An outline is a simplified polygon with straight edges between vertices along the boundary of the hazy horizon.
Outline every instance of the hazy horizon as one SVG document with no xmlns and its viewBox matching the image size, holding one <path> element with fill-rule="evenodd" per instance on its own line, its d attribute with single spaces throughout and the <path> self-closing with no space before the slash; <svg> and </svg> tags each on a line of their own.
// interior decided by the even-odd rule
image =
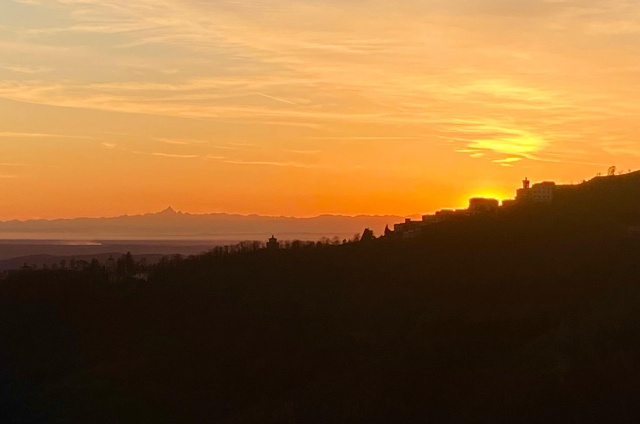
<svg viewBox="0 0 640 424">
<path fill-rule="evenodd" d="M 184 210 L 179 210 L 169 206 L 160 210 L 137 213 L 121 213 L 113 215 L 77 216 L 65 216 L 46 218 L 36 216 L 20 219 L 8 219 L 0 220 L 0 222 L 44 220 L 43 221 L 69 220 L 82 219 L 111 219 L 115 218 L 154 215 L 165 213 L 170 210 L 178 214 L 197 216 L 212 215 L 222 215 L 242 217 L 249 217 L 256 216 L 268 218 L 278 218 L 309 219 L 323 217 L 323 216 L 356 218 L 357 217 L 417 217 L 422 215 L 419 213 L 414 213 L 397 215 L 393 214 L 336 214 L 328 213 L 297 216 L 289 215 L 269 215 L 254 213 L 236 213 L 220 211 L 206 212 L 192 212 Z"/>
<path fill-rule="evenodd" d="M 256 215 L 212 214 L 196 214 L 182 213 L 169 208 L 160 212 L 138 215 L 124 215 L 113 217 L 84 218 L 46 220 L 0 221 L 0 240 L 64 240 L 68 241 L 121 240 L 176 241 L 186 240 L 205 241 L 222 241 L 265 240 L 273 234 L 284 240 L 289 239 L 316 240 L 326 237 L 352 238 L 355 233 L 359 233 L 365 228 L 372 228 L 377 234 L 381 234 L 386 226 L 391 226 L 405 218 L 400 216 L 369 216 L 363 215 L 355 216 L 325 215 L 307 218 L 286 217 L 282 216 L 276 217 Z"/>
</svg>

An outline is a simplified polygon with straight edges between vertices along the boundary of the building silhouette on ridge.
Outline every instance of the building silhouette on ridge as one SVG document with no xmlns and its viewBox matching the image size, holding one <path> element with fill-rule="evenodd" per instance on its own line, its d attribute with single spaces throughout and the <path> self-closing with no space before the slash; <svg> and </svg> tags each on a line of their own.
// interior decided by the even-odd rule
<svg viewBox="0 0 640 424">
<path fill-rule="evenodd" d="M 546 181 L 541 183 L 537 183 L 532 186 L 530 181 L 526 177 L 523 181 L 523 187 L 517 191 L 516 202 L 548 203 L 553 202 L 556 186 L 555 182 Z"/>
<path fill-rule="evenodd" d="M 280 245 L 278 240 L 273 234 L 271 238 L 270 237 L 266 245 L 267 249 L 270 250 L 278 250 L 280 247 Z"/>
<path fill-rule="evenodd" d="M 438 211 L 434 214 L 429 214 L 422 216 L 422 220 L 413 220 L 407 217 L 403 223 L 394 224 L 394 230 L 390 235 L 397 235 L 403 238 L 412 238 L 417 236 L 426 228 L 431 225 L 472 217 L 489 216 L 496 216 L 501 209 L 505 209 L 516 205 L 537 204 L 551 204 L 554 200 L 555 194 L 557 187 L 555 182 L 546 181 L 532 185 L 531 181 L 526 177 L 522 182 L 522 188 L 517 190 L 515 199 L 508 199 L 501 201 L 494 198 L 474 197 L 469 200 L 469 205 L 467 209 L 445 209 Z"/>
</svg>

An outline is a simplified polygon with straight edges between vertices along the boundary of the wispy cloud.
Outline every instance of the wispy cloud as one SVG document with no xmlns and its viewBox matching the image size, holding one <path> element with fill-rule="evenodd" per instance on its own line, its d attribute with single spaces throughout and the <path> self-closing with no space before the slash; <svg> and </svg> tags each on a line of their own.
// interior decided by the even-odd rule
<svg viewBox="0 0 640 424">
<path fill-rule="evenodd" d="M 198 155 L 182 154 L 174 154 L 157 152 L 149 153 L 139 152 L 139 153 L 152 155 L 153 156 L 157 156 L 170 158 L 189 159 L 196 158 L 200 157 Z"/>
<path fill-rule="evenodd" d="M 31 165 L 24 163 L 22 163 L 4 162 L 2 163 L 0 163 L 0 167 L 27 167 Z"/>
<path fill-rule="evenodd" d="M 168 144 L 175 145 L 187 146 L 190 145 L 201 145 L 210 143 L 208 141 L 200 140 L 192 140 L 176 139 L 162 138 L 158 138 L 157 141 Z"/>
<path fill-rule="evenodd" d="M 15 65 L 13 66 L 4 66 L 0 67 L 1 68 L 12 72 L 32 75 L 36 74 L 40 74 L 50 72 L 53 70 L 51 68 L 43 67 L 37 67 L 23 66 Z"/>
<path fill-rule="evenodd" d="M 102 142 L 101 146 L 109 150 L 114 150 L 127 153 L 128 154 L 141 155 L 157 157 L 165 158 L 184 159 L 194 159 L 202 156 L 196 154 L 178 153 L 159 152 L 138 150 L 114 143 L 108 142 Z"/>
<path fill-rule="evenodd" d="M 206 155 L 205 158 L 206 160 L 215 161 L 220 161 L 229 159 L 228 157 L 224 156 L 217 155 L 213 155 L 209 154 L 210 155 Z"/>
<path fill-rule="evenodd" d="M 9 132 L 0 132 L 0 138 L 55 138 L 78 139 L 87 139 L 91 137 L 86 136 L 74 135 L 60 134 L 38 133 Z"/>
<path fill-rule="evenodd" d="M 292 105 L 296 105 L 296 103 L 280 98 L 272 96 L 262 93 L 257 93 L 257 95 L 279 102 L 288 104 Z"/>
<path fill-rule="evenodd" d="M 15 101 L 62 107 L 145 116 L 178 117 L 201 122 L 224 133 L 220 138 L 182 135 L 149 138 L 164 145 L 132 149 L 150 155 L 178 158 L 206 157 L 208 151 L 233 151 L 264 148 L 308 156 L 326 145 L 339 144 L 360 152 L 373 142 L 404 141 L 426 153 L 442 147 L 477 158 L 479 163 L 521 166 L 531 160 L 597 162 L 594 151 L 619 156 L 637 151 L 631 146 L 614 145 L 605 139 L 617 126 L 621 137 L 635 141 L 639 114 L 637 74 L 640 64 L 636 56 L 640 41 L 627 35 L 638 33 L 639 9 L 633 0 L 598 1 L 456 1 L 434 0 L 388 3 L 292 1 L 270 2 L 239 1 L 153 0 L 13 0 L 36 8 L 50 19 L 8 23 L 1 29 L 11 36 L 0 42 L 0 61 L 15 64 L 3 67 L 8 78 L 0 79 L 0 97 Z M 318 165 L 282 160 L 249 160 L 240 153 L 236 164 L 311 167 Z M 54 134 L 3 133 L 2 138 L 78 137 Z M 252 147 L 229 143 L 229 134 L 254 142 Z M 556 156 L 554 151 L 578 152 L 585 143 L 591 143 L 587 153 Z M 102 144 L 107 149 L 126 147 L 127 141 L 107 141 Z M 404 166 L 421 167 L 417 155 Z M 288 149 L 302 139 L 306 149 Z"/>
<path fill-rule="evenodd" d="M 230 158 L 225 156 L 207 155 L 206 159 L 210 161 L 219 162 L 227 164 L 249 166 L 259 166 L 280 167 L 303 168 L 318 168 L 318 165 L 314 164 L 292 161 L 281 161 L 259 160 L 249 160 Z"/>
<path fill-rule="evenodd" d="M 22 4 L 31 5 L 39 5 L 42 3 L 38 0 L 12 0 L 13 2 Z"/>
<path fill-rule="evenodd" d="M 353 136 L 325 136 L 311 137 L 308 139 L 317 140 L 349 140 L 368 141 L 391 140 L 418 140 L 423 139 L 423 137 L 417 136 L 361 136 L 355 135 Z"/>
<path fill-rule="evenodd" d="M 499 159 L 493 160 L 494 163 L 507 164 L 509 164 L 521 161 L 522 159 L 523 158 L 508 157 L 510 158 Z"/>
<path fill-rule="evenodd" d="M 290 167 L 295 168 L 317 168 L 318 165 L 296 162 L 292 162 L 264 161 L 256 161 L 234 160 L 223 160 L 224 163 L 231 164 L 239 165 L 260 166 Z"/>
<path fill-rule="evenodd" d="M 289 152 L 302 155 L 314 155 L 318 154 L 322 152 L 321 150 L 305 150 L 289 149 L 285 149 L 286 152 Z"/>
</svg>

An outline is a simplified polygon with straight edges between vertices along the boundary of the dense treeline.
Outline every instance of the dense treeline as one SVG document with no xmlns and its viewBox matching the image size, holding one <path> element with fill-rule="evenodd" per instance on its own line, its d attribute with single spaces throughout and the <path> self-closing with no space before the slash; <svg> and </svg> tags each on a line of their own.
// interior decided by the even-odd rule
<svg viewBox="0 0 640 424">
<path fill-rule="evenodd" d="M 148 282 L 132 279 L 109 282 L 105 275 L 64 271 L 17 273 L 0 285 L 0 421 L 10 423 L 63 422 L 219 422 L 223 423 L 318 422 L 633 422 L 640 418 L 640 333 L 636 330 L 640 311 L 640 243 L 615 225 L 566 226 L 515 216 L 510 219 L 485 218 L 436 227 L 423 238 L 412 240 L 381 239 L 335 246 L 328 244 L 276 251 L 247 249 L 228 254 L 214 251 L 200 256 L 163 261 L 151 274 Z M 533 219 L 543 212 L 530 211 Z"/>
<path fill-rule="evenodd" d="M 91 265 L 82 271 L 44 270 L 14 273 L 0 283 L 0 423 L 147 423 L 426 422 L 442 423 L 639 422 L 640 410 L 640 333 L 637 328 L 640 311 L 640 174 L 630 174 L 622 177 L 597 179 L 580 186 L 560 188 L 553 204 L 516 206 L 492 216 L 479 216 L 431 226 L 412 240 L 391 234 L 378 240 L 366 231 L 361 241 L 324 240 L 318 243 L 291 242 L 279 250 L 265 250 L 261 244 L 246 242 L 234 247 L 218 248 L 200 256 L 167 258 L 151 269 L 126 254 L 115 263 L 112 272 Z"/>
</svg>

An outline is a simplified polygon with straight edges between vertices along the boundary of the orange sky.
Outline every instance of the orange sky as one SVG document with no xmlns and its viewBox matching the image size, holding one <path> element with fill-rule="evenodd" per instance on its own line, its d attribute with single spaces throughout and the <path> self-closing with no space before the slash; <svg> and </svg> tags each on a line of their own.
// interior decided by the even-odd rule
<svg viewBox="0 0 640 424">
<path fill-rule="evenodd" d="M 640 4 L 635 0 L 423 0 L 364 2 L 360 1 L 264 0 L 5 0 L 0 3 L 0 220 L 131 214 L 162 210 L 168 206 L 195 213 L 220 212 L 307 216 L 328 213 L 355 214 L 411 214 L 464 205 L 472 195 L 512 197 L 522 177 L 569 182 L 591 177 L 613 165 L 625 170 L 640 168 L 640 55 Z"/>
</svg>

